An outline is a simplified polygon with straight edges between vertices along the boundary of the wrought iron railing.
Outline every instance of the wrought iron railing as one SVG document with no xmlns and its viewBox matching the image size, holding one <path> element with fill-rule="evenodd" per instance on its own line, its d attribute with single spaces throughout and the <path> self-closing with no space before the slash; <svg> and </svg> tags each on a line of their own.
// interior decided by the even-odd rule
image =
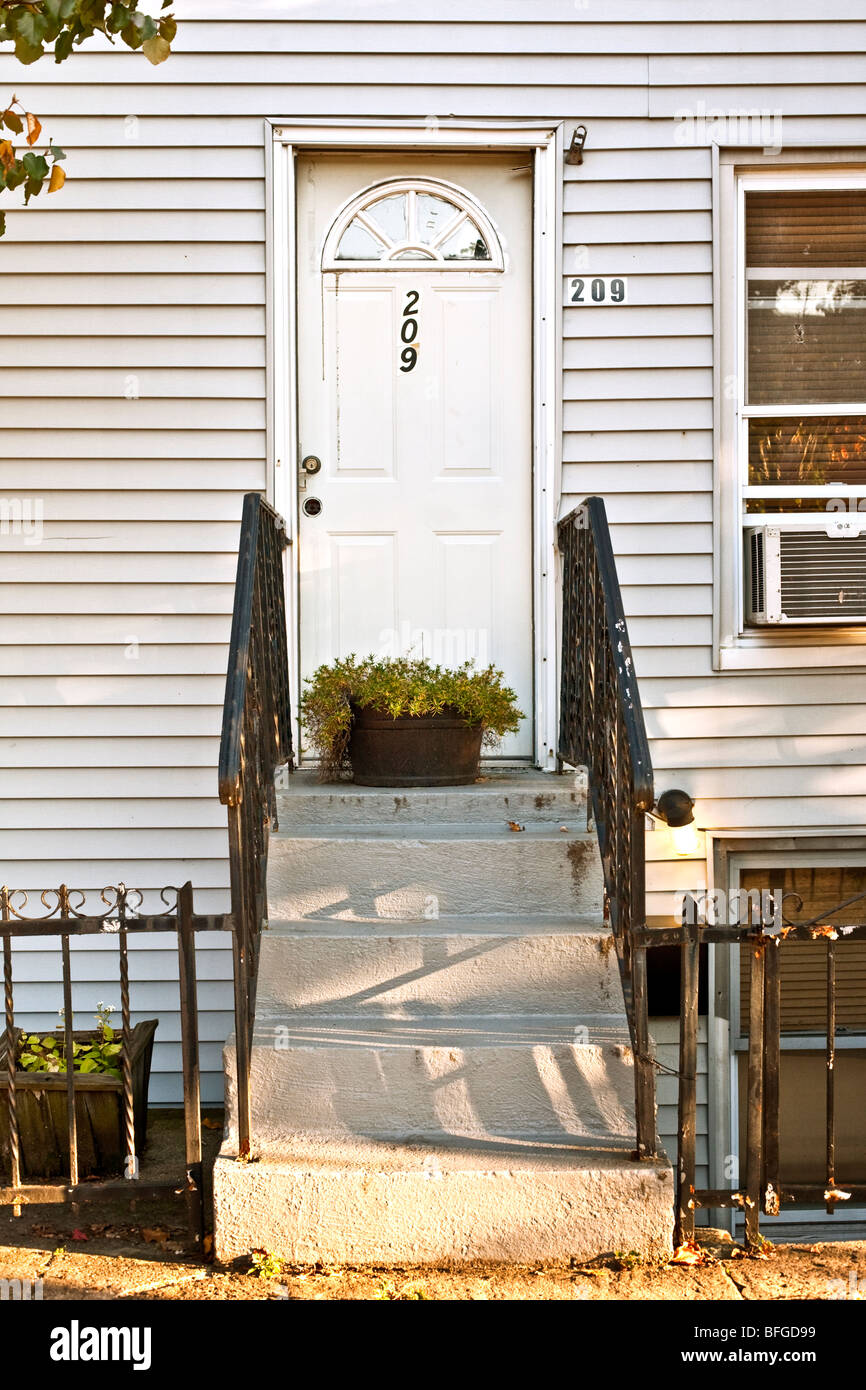
<svg viewBox="0 0 866 1390">
<path fill-rule="evenodd" d="M 17 1216 L 24 1205 L 60 1202 L 79 1203 L 121 1198 L 135 1200 L 184 1196 L 192 1239 L 201 1246 L 204 1229 L 195 932 L 232 929 L 228 915 L 206 916 L 195 914 L 191 882 L 179 888 L 165 888 L 159 893 L 165 912 L 141 913 L 143 894 L 120 883 L 101 890 L 102 912 L 88 911 L 86 893 L 63 886 L 39 894 L 42 913 L 29 913 L 27 892 L 0 887 L 0 933 L 2 937 L 5 1031 L 3 1037 L 3 1070 L 0 1076 L 0 1132 L 9 1185 L 0 1189 L 0 1205 L 11 1205 Z M 176 933 L 179 962 L 181 1042 L 184 1098 L 186 1176 L 144 1183 L 140 1176 L 140 1139 L 134 1105 L 131 1059 L 132 1034 L 129 966 L 129 939 L 146 933 Z M 84 1087 L 93 1080 L 74 1068 L 72 940 L 94 936 L 116 938 L 121 1012 L 121 1069 L 120 1116 L 123 1179 L 81 1182 L 79 1122 L 86 1122 Z M 55 1078 L 65 1086 L 65 1115 L 68 1179 L 61 1182 L 26 1181 L 25 1167 L 33 1168 L 22 1148 L 18 1099 L 24 1087 L 54 1079 L 21 1072 L 19 1065 L 19 1033 L 15 1021 L 13 942 L 60 937 L 63 1026 L 54 1046 L 59 1060 L 64 1062 Z"/>
<path fill-rule="evenodd" d="M 834 1213 L 847 1201 L 866 1201 L 866 1183 L 839 1181 L 836 1162 L 837 1116 L 837 972 L 840 957 L 850 942 L 866 940 L 866 922 L 833 924 L 834 916 L 859 904 L 866 916 L 866 893 L 853 896 L 805 921 L 791 917 L 785 904 L 799 895 L 783 892 L 779 874 L 770 873 L 771 888 L 746 903 L 742 919 L 731 925 L 710 920 L 714 912 L 686 894 L 682 926 L 640 932 L 638 940 L 650 945 L 679 945 L 681 949 L 681 984 L 677 1163 L 676 1182 L 676 1235 L 679 1245 L 694 1241 L 696 1209 L 733 1208 L 743 1211 L 747 1246 L 757 1250 L 761 1245 L 760 1216 L 777 1216 L 784 1207 L 822 1205 Z M 749 946 L 748 1050 L 745 1107 L 745 1183 L 735 1188 L 696 1188 L 696 1149 L 699 951 L 702 944 Z M 789 940 L 826 944 L 826 1026 L 824 1036 L 825 1104 L 825 1179 L 820 1183 L 782 1180 L 780 1152 L 780 1085 L 782 1028 L 780 950 Z"/>
<path fill-rule="evenodd" d="M 590 498 L 560 523 L 558 533 L 563 579 L 562 643 L 559 760 L 587 768 L 591 808 L 600 849 L 604 881 L 605 909 L 614 937 L 635 1061 L 635 1103 L 638 1158 L 656 1155 L 655 1082 L 648 1027 L 646 944 L 636 942 L 636 932 L 645 926 L 645 815 L 654 805 L 652 766 L 604 504 L 600 498 Z"/>
<path fill-rule="evenodd" d="M 839 1181 L 837 1171 L 837 966 L 848 942 L 866 939 L 866 923 L 833 925 L 833 918 L 862 902 L 866 918 L 866 894 L 852 896 L 807 921 L 796 920 L 785 911 L 785 902 L 798 895 L 783 893 L 781 872 L 769 871 L 769 890 L 758 895 L 759 907 L 747 896 L 749 918 L 730 925 L 708 921 L 690 894 L 686 896 L 681 923 L 647 924 L 645 902 L 645 816 L 652 811 L 662 819 L 662 801 L 654 803 L 651 761 L 604 504 L 592 497 L 559 524 L 559 542 L 563 571 L 562 654 L 559 759 L 587 769 L 591 807 L 601 852 L 606 911 L 615 941 L 635 1059 L 637 1157 L 648 1158 L 656 1153 L 654 1060 L 649 1036 L 646 953 L 655 947 L 681 948 L 675 1227 L 678 1244 L 694 1241 L 696 1209 L 737 1207 L 744 1212 L 747 1246 L 761 1247 L 760 1215 L 776 1216 L 784 1206 L 821 1204 L 833 1212 L 848 1200 L 866 1200 L 866 1183 Z M 696 1183 L 699 965 L 702 946 L 745 944 L 750 948 L 747 1089 L 745 1100 L 745 1182 L 740 1189 L 698 1189 Z M 782 1030 L 780 944 L 790 940 L 826 942 L 825 1121 L 825 1167 L 823 1183 L 783 1181 L 780 1174 L 780 1073 Z"/>
<path fill-rule="evenodd" d="M 286 536 L 284 520 L 255 492 L 244 498 L 219 763 L 219 796 L 227 807 L 234 956 L 235 1021 L 239 1146 L 239 1155 L 249 1155 L 251 1125 L 250 1068 L 260 936 L 267 917 L 266 881 L 269 829 L 276 824 L 275 773 L 280 766 L 292 763 L 291 725 L 283 564 Z"/>
</svg>

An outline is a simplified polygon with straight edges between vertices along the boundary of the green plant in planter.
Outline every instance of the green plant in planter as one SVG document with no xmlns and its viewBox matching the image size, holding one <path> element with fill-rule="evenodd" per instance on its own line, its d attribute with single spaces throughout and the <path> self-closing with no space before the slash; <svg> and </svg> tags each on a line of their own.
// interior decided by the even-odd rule
<svg viewBox="0 0 866 1390">
<path fill-rule="evenodd" d="M 121 1078 L 120 1061 L 121 1043 L 116 1041 L 116 1034 L 109 1021 L 114 1008 L 99 1001 L 96 1013 L 96 1037 L 91 1041 L 73 1042 L 73 1070 L 86 1074 L 99 1073 Z M 30 1072 L 62 1073 L 66 1071 L 65 1039 L 61 1034 L 21 1034 L 18 1045 L 19 1049 L 17 1061 L 19 1069 Z M 61 1019 L 65 1011 L 60 1010 Z"/>
<path fill-rule="evenodd" d="M 445 669 L 424 659 L 408 657 L 358 658 L 354 655 L 320 666 L 306 682 L 308 687 L 301 699 L 301 712 L 309 742 L 320 758 L 323 780 L 335 780 L 349 770 L 347 752 L 352 726 L 352 705 L 371 708 L 395 717 L 440 714 L 446 707 L 456 710 L 469 725 L 482 725 L 484 746 L 493 748 L 505 733 L 517 732 L 523 713 L 518 707 L 516 693 L 503 683 L 503 673 L 491 665 L 478 670 L 470 660 L 456 669 Z"/>
</svg>

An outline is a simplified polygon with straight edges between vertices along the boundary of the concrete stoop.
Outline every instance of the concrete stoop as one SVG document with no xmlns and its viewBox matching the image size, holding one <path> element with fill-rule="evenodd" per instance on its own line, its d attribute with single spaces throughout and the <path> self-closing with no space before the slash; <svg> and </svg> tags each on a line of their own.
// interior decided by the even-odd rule
<svg viewBox="0 0 866 1390">
<path fill-rule="evenodd" d="M 602 920 L 600 867 L 580 780 L 516 772 L 493 775 L 471 788 L 399 792 L 323 787 L 300 773 L 279 800 L 280 832 L 272 839 L 268 885 L 271 920 L 262 944 L 251 1080 L 254 1160 L 238 1163 L 234 1047 L 226 1045 L 227 1136 L 214 1173 L 215 1245 L 219 1259 L 232 1260 L 262 1246 L 294 1262 L 410 1263 L 587 1258 L 614 1248 L 654 1258 L 670 1251 L 673 1195 L 670 1166 L 634 1162 L 633 1064 L 613 943 Z"/>
<path fill-rule="evenodd" d="M 444 1264 L 467 1261 L 585 1260 L 607 1251 L 634 1252 L 649 1260 L 670 1255 L 673 1199 L 671 1170 L 666 1163 L 635 1163 L 617 1148 L 495 1143 L 462 1146 L 441 1136 L 435 1144 L 411 1144 L 298 1140 L 274 1154 L 265 1148 L 255 1162 L 243 1164 L 222 1154 L 214 1170 L 216 1248 L 220 1259 L 232 1260 L 263 1246 L 296 1264 Z"/>
</svg>

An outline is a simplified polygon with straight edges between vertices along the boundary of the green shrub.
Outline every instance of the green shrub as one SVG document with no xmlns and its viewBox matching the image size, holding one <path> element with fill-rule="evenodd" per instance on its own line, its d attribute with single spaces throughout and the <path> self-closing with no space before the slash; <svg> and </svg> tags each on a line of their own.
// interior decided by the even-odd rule
<svg viewBox="0 0 866 1390">
<path fill-rule="evenodd" d="M 503 683 L 503 673 L 491 665 L 478 671 L 472 661 L 450 670 L 410 657 L 356 659 L 354 655 L 319 667 L 309 679 L 301 701 L 301 713 L 309 743 L 321 759 L 321 774 L 324 780 L 336 780 L 350 769 L 347 753 L 352 723 L 352 704 L 390 714 L 394 719 L 400 716 L 438 714 L 448 707 L 457 711 L 470 726 L 482 725 L 484 746 L 493 748 L 505 733 L 517 732 L 523 713 L 518 707 L 516 693 Z"/>
<path fill-rule="evenodd" d="M 120 1061 L 121 1046 L 109 1021 L 113 1008 L 99 1002 L 96 1015 L 97 1025 L 95 1038 L 89 1041 L 73 1041 L 73 1070 L 86 1074 L 99 1073 L 121 1078 Z M 30 1072 L 62 1073 L 67 1071 L 64 1034 L 23 1034 L 19 1037 L 17 1065 L 19 1069 Z"/>
</svg>

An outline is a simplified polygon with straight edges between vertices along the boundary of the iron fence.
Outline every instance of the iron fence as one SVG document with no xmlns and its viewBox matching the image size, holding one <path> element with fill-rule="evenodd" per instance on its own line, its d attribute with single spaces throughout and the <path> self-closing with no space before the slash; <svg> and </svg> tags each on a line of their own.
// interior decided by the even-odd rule
<svg viewBox="0 0 866 1390">
<path fill-rule="evenodd" d="M 866 939 L 866 925 L 834 924 L 830 919 L 866 899 L 866 894 L 853 896 L 807 921 L 795 920 L 784 907 L 793 895 L 782 893 L 780 876 L 771 877 L 774 891 L 761 894 L 756 917 L 750 902 L 748 920 L 729 925 L 703 921 L 694 900 L 686 897 L 681 923 L 649 925 L 646 918 L 645 855 L 646 814 L 654 810 L 652 766 L 604 503 L 591 497 L 562 521 L 558 529 L 563 584 L 559 761 L 587 768 L 591 808 L 601 853 L 606 913 L 615 942 L 635 1060 L 636 1157 L 649 1159 L 657 1153 L 654 1061 L 649 1031 L 646 951 L 665 946 L 680 947 L 680 1014 L 675 1227 L 679 1243 L 693 1241 L 697 1208 L 740 1208 L 744 1212 L 747 1245 L 760 1246 L 759 1217 L 777 1215 L 784 1206 L 821 1203 L 832 1212 L 848 1199 L 866 1199 L 866 1184 L 838 1182 L 836 1159 L 837 1134 L 836 1011 L 838 960 L 847 942 Z M 745 1184 L 741 1190 L 695 1188 L 700 949 L 720 943 L 748 945 L 750 972 L 745 1154 Z M 825 1125 L 825 1170 L 823 1183 L 783 1182 L 780 1177 L 781 943 L 790 940 L 826 942 Z"/>
<path fill-rule="evenodd" d="M 730 924 L 701 921 L 702 909 L 689 894 L 684 901 L 682 926 L 644 930 L 637 938 L 649 946 L 679 944 L 681 952 L 681 985 L 676 1194 L 676 1235 L 679 1244 L 694 1240 L 696 1210 L 703 1208 L 734 1208 L 743 1211 L 747 1246 L 761 1247 L 760 1216 L 778 1216 L 784 1207 L 823 1205 L 831 1213 L 850 1200 L 866 1201 L 866 1183 L 840 1182 L 837 1173 L 837 975 L 840 956 L 849 942 L 866 940 L 866 923 L 834 925 L 831 918 L 861 902 L 866 910 L 866 893 L 853 896 L 805 921 L 796 921 L 785 906 L 798 895 L 783 892 L 778 882 L 760 897 L 760 906 L 747 902 L 743 920 Z M 737 1188 L 696 1188 L 697 1053 L 698 1047 L 698 951 L 703 944 L 747 946 L 749 959 L 748 1055 L 745 1103 L 745 1184 Z M 782 1030 L 780 948 L 788 941 L 817 942 L 825 944 L 826 1026 L 823 1043 L 825 1083 L 824 1180 L 820 1183 L 782 1181 L 780 1151 L 780 1087 Z"/>
<path fill-rule="evenodd" d="M 238 1090 L 240 1154 L 250 1152 L 250 1062 L 260 935 L 267 916 L 266 880 L 269 827 L 276 823 L 275 772 L 292 757 L 282 553 L 286 543 L 284 522 L 257 493 L 244 498 L 219 762 L 219 793 L 228 815 L 231 912 L 204 916 L 195 913 L 192 883 L 160 891 L 165 911 L 142 914 L 143 894 L 121 883 L 101 890 L 102 912 L 87 911 L 87 894 L 64 885 L 39 894 L 43 913 L 29 914 L 27 892 L 0 887 L 0 930 L 3 952 L 5 1065 L 0 1087 L 5 1094 L 5 1147 L 10 1182 L 0 1189 L 0 1204 L 11 1204 L 17 1213 L 30 1203 L 95 1201 L 119 1196 L 147 1199 L 177 1194 L 186 1200 L 191 1235 L 199 1243 L 203 1237 L 202 1158 L 195 932 L 231 931 L 233 940 L 233 977 Z M 131 1056 L 132 1034 L 129 977 L 129 938 L 150 932 L 177 934 L 186 1168 L 180 1179 L 145 1184 L 140 1181 Z M 18 1099 L 27 1079 L 20 1069 L 19 1033 L 16 1028 L 13 944 L 16 940 L 60 937 L 63 1024 L 62 1049 L 68 1179 L 60 1183 L 24 1182 Z M 121 1006 L 120 1099 L 125 1178 L 119 1181 L 81 1182 L 78 1105 L 84 1082 L 74 1066 L 75 1051 L 72 1024 L 72 939 L 108 935 L 117 938 Z"/>
<path fill-rule="evenodd" d="M 244 499 L 219 761 L 219 799 L 227 806 L 234 958 L 235 1024 L 238 1100 L 239 1155 L 250 1154 L 251 1134 L 250 1071 L 260 936 L 267 919 L 266 885 L 269 829 L 276 824 L 275 773 L 282 764 L 292 765 L 291 719 L 282 551 L 287 543 L 284 520 L 255 492 Z"/>
<path fill-rule="evenodd" d="M 203 1238 L 203 1220 L 200 1085 L 195 932 L 233 929 L 230 915 L 203 916 L 196 914 L 191 882 L 179 888 L 164 888 L 159 895 L 167 910 L 156 914 L 141 914 L 142 894 L 121 884 L 103 889 L 101 899 L 106 909 L 98 914 L 86 910 L 87 894 L 64 886 L 40 894 L 43 913 L 28 916 L 29 895 L 23 891 L 0 887 L 0 933 L 3 947 L 5 1076 L 0 1077 L 0 1090 L 5 1091 L 5 1147 L 10 1186 L 0 1188 L 0 1204 L 12 1205 L 17 1215 L 24 1205 L 65 1202 L 81 1203 L 117 1197 L 146 1199 L 182 1196 L 186 1202 L 190 1236 L 199 1245 Z M 185 1128 L 185 1173 L 174 1178 L 145 1184 L 140 1179 L 139 1150 L 133 1092 L 129 952 L 130 937 L 163 932 L 177 935 Z M 61 981 L 63 1004 L 62 1059 L 66 1066 L 53 1076 L 64 1080 L 68 1179 L 59 1183 L 24 1181 L 19 1116 L 19 1095 L 30 1075 L 19 1070 L 19 1035 L 15 1024 L 13 942 L 58 937 L 61 944 Z M 82 1074 L 74 1068 L 72 940 L 96 936 L 116 938 L 121 1007 L 120 1110 L 124 1179 L 83 1183 L 80 1170 L 79 1099 L 83 1089 Z"/>
</svg>

